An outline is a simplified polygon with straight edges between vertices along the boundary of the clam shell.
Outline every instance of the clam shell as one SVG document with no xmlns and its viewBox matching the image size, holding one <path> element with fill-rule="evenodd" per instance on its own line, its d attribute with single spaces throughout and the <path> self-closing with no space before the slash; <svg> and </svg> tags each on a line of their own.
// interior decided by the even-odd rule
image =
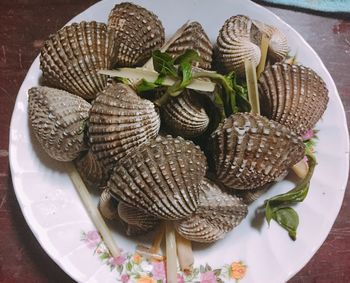
<svg viewBox="0 0 350 283">
<path fill-rule="evenodd" d="M 175 225 L 177 232 L 187 239 L 198 242 L 208 243 L 216 241 L 224 237 L 226 233 L 230 231 L 240 223 L 246 216 L 248 212 L 247 204 L 246 206 L 240 198 L 229 194 L 223 191 L 214 183 L 208 179 L 203 179 L 202 186 L 200 193 L 199 205 L 195 213 L 188 219 L 177 221 Z"/>
<path fill-rule="evenodd" d="M 115 30 L 116 40 L 116 44 L 115 48 L 116 54 L 116 64 L 119 66 L 142 66 L 151 56 L 153 51 L 161 48 L 165 40 L 164 29 L 161 22 L 155 14 L 140 6 L 130 3 L 124 3 L 118 4 L 111 10 L 108 21 L 108 26 Z"/>
<path fill-rule="evenodd" d="M 104 218 L 111 220 L 116 219 L 118 216 L 118 204 L 117 200 L 113 198 L 108 189 L 107 189 L 103 191 L 100 197 L 98 207 L 100 212 Z"/>
<path fill-rule="evenodd" d="M 145 212 L 145 211 L 129 205 L 121 201 L 118 206 L 118 212 L 119 216 L 127 225 L 127 229 L 126 231 L 127 235 L 136 235 L 153 229 L 159 223 L 159 219 Z"/>
<path fill-rule="evenodd" d="M 99 94 L 92 104 L 89 121 L 89 138 L 92 150 L 103 166 L 110 170 L 124 155 L 151 139 L 156 137 L 158 133 L 160 125 L 160 118 L 153 103 L 147 100 L 141 99 L 129 86 L 119 83 L 117 84 L 108 86 L 104 91 Z"/>
<path fill-rule="evenodd" d="M 254 24 L 258 27 L 260 31 L 266 34 L 269 38 L 268 58 L 272 60 L 272 62 L 279 62 L 284 60 L 287 56 L 290 50 L 289 46 L 288 45 L 288 41 L 286 35 L 276 27 L 265 24 L 258 21 L 254 21 Z"/>
<path fill-rule="evenodd" d="M 98 160 L 96 155 L 89 149 L 86 153 L 75 160 L 76 167 L 81 177 L 85 183 L 92 187 L 99 188 L 106 186 L 109 177 L 107 172 Z"/>
<path fill-rule="evenodd" d="M 48 155 L 54 159 L 61 161 L 69 161 L 73 160 L 79 156 L 80 152 L 86 150 L 86 145 L 84 141 L 84 134 L 86 121 L 88 117 L 91 106 L 88 102 L 77 96 L 61 90 L 47 87 L 33 87 L 28 92 L 29 98 L 29 117 L 35 136 Z"/>
<path fill-rule="evenodd" d="M 304 155 L 304 145 L 301 138 L 288 128 L 276 122 L 256 114 L 248 113 L 237 113 L 224 120 L 219 126 L 217 130 L 211 135 L 211 143 L 213 154 L 213 161 L 217 180 L 227 187 L 234 189 L 252 189 L 260 187 L 279 178 L 283 174 L 293 165 L 302 159 Z"/>
<path fill-rule="evenodd" d="M 51 35 L 42 48 L 40 58 L 40 67 L 43 73 L 43 77 L 49 84 L 61 89 L 63 89 L 87 99 L 93 99 L 99 91 L 103 90 L 107 83 L 107 77 L 103 75 L 99 75 L 98 71 L 102 69 L 110 69 L 114 60 L 114 33 L 109 31 L 106 25 L 102 23 L 93 22 L 88 22 L 74 23 L 71 25 L 64 27 L 55 34 Z"/>
<path fill-rule="evenodd" d="M 213 46 L 211 42 L 200 23 L 196 22 L 191 22 L 186 28 L 179 38 L 172 43 L 169 47 L 166 52 L 174 57 L 178 56 L 184 53 L 186 50 L 190 49 L 194 50 L 198 52 L 200 56 L 200 61 L 194 63 L 194 66 L 199 67 L 205 69 L 211 69 L 212 60 L 213 52 Z"/>
<path fill-rule="evenodd" d="M 253 62 L 254 66 L 258 65 L 260 60 L 261 54 L 260 48 L 261 34 L 250 18 L 242 15 L 237 15 L 226 20 L 219 33 L 217 40 L 217 57 L 219 65 L 223 67 L 226 72 L 234 71 L 242 76 L 245 72 L 244 60 L 249 60 Z"/>
<path fill-rule="evenodd" d="M 178 135 L 190 139 L 196 137 L 202 134 L 207 130 L 209 123 L 209 117 L 204 107 L 200 102 L 198 93 L 197 94 L 186 89 L 183 93 L 176 97 L 170 99 L 168 103 L 161 108 L 161 114 L 162 120 L 167 130 L 170 133 L 176 136 Z"/>
<path fill-rule="evenodd" d="M 329 99 L 328 94 L 328 90 L 324 81 L 312 69 L 299 65 L 293 65 L 277 63 L 269 67 L 264 71 L 259 79 L 258 84 L 261 108 L 262 114 L 270 119 L 274 120 L 288 127 L 300 135 L 308 130 L 313 128 L 325 111 Z"/>
<path fill-rule="evenodd" d="M 268 190 L 271 184 L 268 184 L 260 188 L 248 190 L 237 190 L 233 193 L 236 195 L 241 198 L 244 203 L 248 205 L 254 202 Z"/>
<path fill-rule="evenodd" d="M 195 211 L 198 205 L 199 192 L 202 180 L 206 171 L 206 158 L 202 151 L 190 141 L 186 141 L 179 137 L 177 138 L 159 136 L 154 140 L 150 141 L 121 160 L 113 172 L 108 182 L 108 186 L 113 194 L 122 201 L 130 205 L 145 211 L 150 214 L 161 219 L 175 220 L 187 217 Z"/>
</svg>

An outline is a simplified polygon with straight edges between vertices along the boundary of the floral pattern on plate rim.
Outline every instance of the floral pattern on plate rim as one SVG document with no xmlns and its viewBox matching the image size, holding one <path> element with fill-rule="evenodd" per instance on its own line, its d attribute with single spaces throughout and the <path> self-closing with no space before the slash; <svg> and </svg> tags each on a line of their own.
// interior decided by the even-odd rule
<svg viewBox="0 0 350 283">
<path fill-rule="evenodd" d="M 110 267 L 110 271 L 116 271 L 116 278 L 117 282 L 128 283 L 126 282 L 147 283 L 161 283 L 166 282 L 165 261 L 150 260 L 143 257 L 137 253 L 128 253 L 122 251 L 121 255 L 116 258 L 112 257 L 102 240 L 99 234 L 95 229 L 87 232 L 82 232 L 81 240 L 85 243 L 87 247 L 94 250 L 94 255 L 97 255 L 102 262 Z M 193 272 L 190 274 L 186 274 L 178 270 L 177 278 L 178 283 L 212 283 L 234 281 L 238 282 L 245 277 L 247 270 L 247 266 L 241 261 L 237 261 L 230 264 L 226 264 L 220 268 L 214 269 L 210 266 L 208 264 L 193 268 Z"/>
</svg>

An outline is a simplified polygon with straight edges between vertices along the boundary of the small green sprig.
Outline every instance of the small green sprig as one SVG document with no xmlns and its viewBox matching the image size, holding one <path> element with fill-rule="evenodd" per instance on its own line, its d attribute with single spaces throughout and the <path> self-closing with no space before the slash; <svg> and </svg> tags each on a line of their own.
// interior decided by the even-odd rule
<svg viewBox="0 0 350 283">
<path fill-rule="evenodd" d="M 296 240 L 297 230 L 299 223 L 299 217 L 297 213 L 294 209 L 288 206 L 296 203 L 301 202 L 305 199 L 308 193 L 309 188 L 311 179 L 315 168 L 317 164 L 316 159 L 312 152 L 306 148 L 306 156 L 308 160 L 309 166 L 309 170 L 305 178 L 294 188 L 286 193 L 275 196 L 269 199 L 264 201 L 265 213 L 265 218 L 269 224 L 272 219 L 276 221 L 280 226 L 287 230 L 290 237 L 294 240 Z"/>
</svg>

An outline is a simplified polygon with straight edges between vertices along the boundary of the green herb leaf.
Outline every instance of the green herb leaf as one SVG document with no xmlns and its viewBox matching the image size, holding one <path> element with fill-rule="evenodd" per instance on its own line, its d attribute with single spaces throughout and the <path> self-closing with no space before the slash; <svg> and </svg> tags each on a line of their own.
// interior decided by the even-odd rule
<svg viewBox="0 0 350 283">
<path fill-rule="evenodd" d="M 168 54 L 164 52 L 164 53 L 158 50 L 157 50 L 155 51 L 154 51 L 152 56 L 154 69 L 157 72 L 162 76 L 168 76 L 177 77 L 177 71 L 174 65 L 174 59 Z"/>
<path fill-rule="evenodd" d="M 184 52 L 184 53 L 180 55 L 174 60 L 174 64 L 176 65 L 180 65 L 184 63 L 188 63 L 191 64 L 195 61 L 199 61 L 200 60 L 200 56 L 198 52 L 194 50 L 190 49 L 189 49 Z"/>
<path fill-rule="evenodd" d="M 158 84 L 147 81 L 144 79 L 142 79 L 140 83 L 137 84 L 136 90 L 138 93 L 143 92 L 144 92 L 156 89 L 156 88 L 160 86 Z"/>
<path fill-rule="evenodd" d="M 296 240 L 296 236 L 297 228 L 299 224 L 299 218 L 297 213 L 293 208 L 289 207 L 282 207 L 284 208 L 277 209 L 273 214 L 273 219 L 281 226 L 288 231 L 289 236 L 294 240 Z"/>
<path fill-rule="evenodd" d="M 180 83 L 180 88 L 183 89 L 185 88 L 191 83 L 192 79 L 192 68 L 191 64 L 187 62 L 184 62 L 180 64 L 179 69 L 180 74 L 182 78 L 181 85 Z"/>
</svg>

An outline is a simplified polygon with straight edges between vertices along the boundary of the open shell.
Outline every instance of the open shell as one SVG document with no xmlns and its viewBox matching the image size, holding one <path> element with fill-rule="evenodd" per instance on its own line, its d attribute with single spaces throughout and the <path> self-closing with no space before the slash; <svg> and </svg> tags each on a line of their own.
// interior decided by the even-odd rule
<svg viewBox="0 0 350 283">
<path fill-rule="evenodd" d="M 116 219 L 118 216 L 118 204 L 117 200 L 113 198 L 108 189 L 107 189 L 103 191 L 100 197 L 98 208 L 103 217 L 107 219 L 112 220 Z"/>
<path fill-rule="evenodd" d="M 131 3 L 124 2 L 116 5 L 115 6 L 110 13 L 108 21 L 108 26 L 115 30 L 116 40 L 116 44 L 115 48 L 116 52 L 116 64 L 119 66 L 142 66 L 151 56 L 153 51 L 160 48 L 164 43 L 165 39 L 164 30 L 162 24 L 156 15 L 142 7 Z"/>
<path fill-rule="evenodd" d="M 118 206 L 118 212 L 119 216 L 127 225 L 126 233 L 131 236 L 146 232 L 153 229 L 159 222 L 158 218 L 149 214 L 142 210 L 135 207 L 129 205 L 121 201 Z"/>
<path fill-rule="evenodd" d="M 115 196 L 125 203 L 140 209 L 156 217 L 163 219 L 174 220 L 188 217 L 195 211 L 198 205 L 199 192 L 202 180 L 206 171 L 206 160 L 205 156 L 201 150 L 191 142 L 186 141 L 181 138 L 163 137 L 159 136 L 154 140 L 150 141 L 121 160 L 108 181 L 108 187 Z"/>
<path fill-rule="evenodd" d="M 176 136 L 179 135 L 185 138 L 189 138 L 190 139 L 198 136 L 204 133 L 208 127 L 209 123 L 209 117 L 204 107 L 200 101 L 199 95 L 195 93 L 188 90 L 185 90 L 183 93 L 176 97 L 170 99 L 168 103 L 162 107 L 161 112 L 162 121 L 168 132 Z"/>
<path fill-rule="evenodd" d="M 109 178 L 108 174 L 101 164 L 98 160 L 95 154 L 89 149 L 87 152 L 75 160 L 76 167 L 81 177 L 85 183 L 92 187 L 97 188 L 103 188 L 107 183 L 108 178 Z"/>
<path fill-rule="evenodd" d="M 290 168 L 304 157 L 304 145 L 301 138 L 288 128 L 276 122 L 256 114 L 248 113 L 237 113 L 224 120 L 212 135 L 211 145 L 212 147 L 215 171 L 217 180 L 227 187 L 234 189 L 254 189 L 276 180 Z"/>
<path fill-rule="evenodd" d="M 200 61 L 194 63 L 194 66 L 199 67 L 205 69 L 211 69 L 212 60 L 213 52 L 213 46 L 211 42 L 200 23 L 196 22 L 193 22 L 188 25 L 179 38 L 172 43 L 166 51 L 168 53 L 174 57 L 178 56 L 182 54 L 187 50 L 190 49 L 194 50 L 198 52 L 200 56 Z"/>
<path fill-rule="evenodd" d="M 92 104 L 89 121 L 89 138 L 92 150 L 99 160 L 107 169 L 111 169 L 119 160 L 129 152 L 151 139 L 156 137 L 158 133 L 160 125 L 160 119 L 153 102 L 139 98 L 134 90 L 124 84 L 118 83 L 107 87 L 104 91 L 99 94 Z"/>
<path fill-rule="evenodd" d="M 224 237 L 226 233 L 230 231 L 240 223 L 244 219 L 248 212 L 247 205 L 244 204 L 240 198 L 229 194 L 223 191 L 214 183 L 208 179 L 204 179 L 202 183 L 202 188 L 200 192 L 200 196 L 199 205 L 195 213 L 190 218 L 179 221 L 176 222 L 175 227 L 178 233 L 182 235 L 183 237 L 196 242 L 208 243 L 216 241 Z"/>
<path fill-rule="evenodd" d="M 270 119 L 274 120 L 288 127 L 300 135 L 313 128 L 325 111 L 329 99 L 328 94 L 328 90 L 325 83 L 320 76 L 315 73 L 312 69 L 299 65 L 293 65 L 277 63 L 267 68 L 262 74 L 258 82 L 260 101 L 262 114 Z"/>
<path fill-rule="evenodd" d="M 56 34 L 50 35 L 49 39 L 45 42 L 40 54 L 40 67 L 43 73 L 43 77 L 49 84 L 58 88 L 63 89 L 87 99 L 93 99 L 99 91 L 103 90 L 107 83 L 107 77 L 103 75 L 99 75 L 98 71 L 102 69 L 110 69 L 114 60 L 114 33 L 109 31 L 104 23 L 88 22 L 74 23 L 59 30 Z"/>
<path fill-rule="evenodd" d="M 80 152 L 86 149 L 86 145 L 84 141 L 85 123 L 88 118 L 89 112 L 91 105 L 83 99 L 77 96 L 61 90 L 47 87 L 33 87 L 28 91 L 29 99 L 29 117 L 35 136 L 43 148 L 51 158 L 61 161 L 69 161 L 73 160 L 79 156 Z"/>
</svg>

